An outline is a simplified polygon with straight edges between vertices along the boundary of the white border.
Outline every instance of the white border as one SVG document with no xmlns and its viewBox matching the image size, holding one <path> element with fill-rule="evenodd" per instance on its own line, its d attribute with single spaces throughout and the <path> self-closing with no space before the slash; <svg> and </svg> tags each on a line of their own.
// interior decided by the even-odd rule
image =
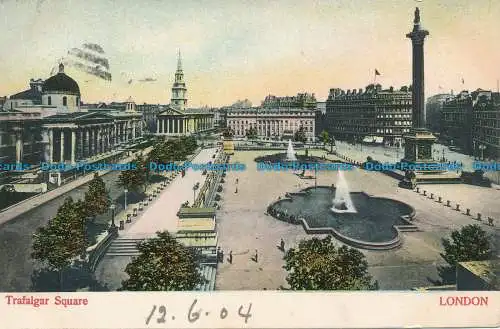
<svg viewBox="0 0 500 329">
<path fill-rule="evenodd" d="M 498 327 L 500 323 L 500 292 L 337 292 L 333 293 L 321 292 L 252 291 L 203 292 L 130 292 L 94 293 L 90 292 L 74 293 L 0 293 L 2 301 L 0 305 L 1 328 L 15 329 L 20 328 L 202 328 L 343 328 L 433 327 Z M 18 298 L 23 296 L 39 298 L 49 298 L 49 304 L 37 308 L 30 305 L 7 305 L 8 295 Z M 468 305 L 449 306 L 441 304 L 449 297 L 481 297 L 489 304 L 480 306 Z M 53 305 L 56 295 L 65 298 L 76 298 L 87 299 L 87 305 L 65 307 Z M 194 299 L 198 300 L 192 312 L 202 309 L 200 317 L 197 321 L 189 322 L 187 316 Z M 238 315 L 238 308 L 242 305 L 244 314 L 251 302 L 251 316 L 245 324 L 245 318 Z M 161 315 L 158 311 L 162 304 L 166 309 L 165 323 L 156 322 Z M 221 308 L 227 308 L 227 316 L 224 320 L 220 318 Z M 146 326 L 146 321 L 155 305 L 157 310 Z"/>
</svg>

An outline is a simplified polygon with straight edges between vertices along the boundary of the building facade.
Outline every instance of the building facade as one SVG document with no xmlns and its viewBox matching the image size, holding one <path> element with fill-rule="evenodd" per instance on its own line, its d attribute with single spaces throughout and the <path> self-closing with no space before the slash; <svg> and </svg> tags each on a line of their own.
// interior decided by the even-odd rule
<svg viewBox="0 0 500 329">
<path fill-rule="evenodd" d="M 382 91 L 381 85 L 371 84 L 364 89 L 354 90 L 331 89 L 326 103 L 326 127 L 329 134 L 339 140 L 358 142 L 385 144 L 398 146 L 404 144 L 403 135 L 409 132 L 412 124 L 412 97 L 411 88 L 403 87 L 398 90 L 391 88 Z"/>
<path fill-rule="evenodd" d="M 442 103 L 442 107 L 440 115 L 441 128 L 439 131 L 441 139 L 452 147 L 464 153 L 483 159 L 487 158 L 496 159 L 500 158 L 500 93 L 482 89 L 478 89 L 472 92 L 465 90 L 456 95 L 448 95 Z"/>
<path fill-rule="evenodd" d="M 5 102 L 7 101 L 7 96 L 2 96 L 4 97 L 0 97 L 0 111 L 3 110 Z"/>
<path fill-rule="evenodd" d="M 442 122 L 442 115 L 443 105 L 445 101 L 453 96 L 452 94 L 439 94 L 431 96 L 427 99 L 426 104 L 426 127 L 434 133 L 440 134 L 442 130 L 443 123 Z"/>
<path fill-rule="evenodd" d="M 316 110 L 316 104 L 317 102 L 314 93 L 311 94 L 307 93 L 299 93 L 295 96 L 291 96 L 279 97 L 271 95 L 266 96 L 260 107 L 274 109 L 290 108 L 297 109 L 301 109 Z"/>
<path fill-rule="evenodd" d="M 12 111 L 23 107 L 37 105 L 42 105 L 42 93 L 43 79 L 31 79 L 29 83 L 30 87 L 29 89 L 23 91 L 10 96 L 9 98 L 4 100 L 4 104 L 3 109 L 6 111 Z"/>
<path fill-rule="evenodd" d="M 140 139 L 143 133 L 143 123 L 141 114 L 135 111 L 130 101 L 125 102 L 123 110 L 118 110 L 101 106 L 81 106 L 79 86 L 76 81 L 64 73 L 64 65 L 60 64 L 58 73 L 44 81 L 38 80 L 31 80 L 31 88 L 26 91 L 16 94 L 9 98 L 9 107 L 14 109 L 2 112 L 0 116 L 0 162 L 29 164 L 36 168 L 40 162 L 55 162 L 73 163 L 105 155 L 125 144 L 129 145 Z"/>
<path fill-rule="evenodd" d="M 472 137 L 473 151 L 473 155 L 479 158 L 496 160 L 500 159 L 500 93 L 488 91 L 479 91 L 473 102 L 473 132 Z"/>
<path fill-rule="evenodd" d="M 201 109 L 187 109 L 187 89 L 184 80 L 184 74 L 182 68 L 182 61 L 179 53 L 178 61 L 172 91 L 171 104 L 167 106 L 158 113 L 156 117 L 156 134 L 164 136 L 178 136 L 196 134 L 210 131 L 214 129 L 214 113 L 207 108 Z"/>
<path fill-rule="evenodd" d="M 287 136 L 292 136 L 301 128 L 304 130 L 307 141 L 310 142 L 314 141 L 315 133 L 315 111 L 300 109 L 294 109 L 290 108 L 286 109 L 256 108 L 258 109 L 228 109 L 226 113 L 227 119 L 227 127 L 231 129 L 234 133 L 234 137 L 240 138 L 245 137 L 247 133 L 251 128 L 255 129 L 259 138 L 270 140 L 280 140 Z"/>
<path fill-rule="evenodd" d="M 442 121 L 442 128 L 440 136 L 443 141 L 448 144 L 458 148 L 458 150 L 468 154 L 472 154 L 473 145 L 472 140 L 473 114 L 473 95 L 467 91 L 463 91 L 455 96 L 447 99 L 443 104 L 441 119 Z"/>
<path fill-rule="evenodd" d="M 143 103 L 145 104 L 136 105 L 136 110 L 142 114 L 143 120 L 145 123 L 145 129 L 148 133 L 153 134 L 151 133 L 156 133 L 157 129 L 157 115 L 161 112 L 166 109 L 167 106 L 162 105 L 158 104 L 149 104 Z"/>
<path fill-rule="evenodd" d="M 317 102 L 316 110 L 316 114 L 315 125 L 316 125 L 315 130 L 318 137 L 323 131 L 327 131 L 326 116 L 326 102 Z"/>
</svg>

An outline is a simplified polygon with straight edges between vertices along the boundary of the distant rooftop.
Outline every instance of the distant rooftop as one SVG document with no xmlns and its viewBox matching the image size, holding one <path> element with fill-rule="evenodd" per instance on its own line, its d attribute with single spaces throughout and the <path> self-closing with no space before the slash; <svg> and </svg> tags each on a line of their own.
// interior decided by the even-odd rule
<svg viewBox="0 0 500 329">
<path fill-rule="evenodd" d="M 462 267 L 463 267 L 469 271 L 482 279 L 489 284 L 499 284 L 498 279 L 500 276 L 500 259 L 495 259 L 497 260 L 481 261 L 461 262 Z"/>
</svg>

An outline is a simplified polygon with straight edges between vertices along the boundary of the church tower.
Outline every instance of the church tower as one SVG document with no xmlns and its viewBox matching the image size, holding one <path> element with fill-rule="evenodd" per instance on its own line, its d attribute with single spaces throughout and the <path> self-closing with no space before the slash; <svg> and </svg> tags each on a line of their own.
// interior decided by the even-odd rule
<svg viewBox="0 0 500 329">
<path fill-rule="evenodd" d="M 175 79 L 172 87 L 171 106 L 179 110 L 183 111 L 187 105 L 187 95 L 186 97 L 187 89 L 184 80 L 184 76 L 182 68 L 182 64 L 180 50 L 178 53 L 178 58 L 177 69 L 175 75 Z"/>
</svg>

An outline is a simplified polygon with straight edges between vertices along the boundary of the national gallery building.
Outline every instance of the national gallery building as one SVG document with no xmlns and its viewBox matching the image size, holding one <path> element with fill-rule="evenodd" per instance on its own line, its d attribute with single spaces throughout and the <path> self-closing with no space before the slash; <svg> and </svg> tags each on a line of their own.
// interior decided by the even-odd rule
<svg viewBox="0 0 500 329">
<path fill-rule="evenodd" d="M 111 109 L 93 108 L 88 106 L 82 106 L 79 84 L 64 72 L 64 64 L 59 64 L 59 73 L 45 80 L 30 80 L 30 89 L 11 96 L 6 101 L 0 114 L 0 163 L 21 163 L 30 165 L 32 176 L 36 173 L 41 162 L 59 163 L 94 162 L 107 159 L 142 141 L 144 124 L 140 113 L 135 110 L 135 105 L 131 99 L 126 102 L 124 109 L 117 110 Z M 0 171 L 0 185 L 5 174 Z"/>
</svg>

